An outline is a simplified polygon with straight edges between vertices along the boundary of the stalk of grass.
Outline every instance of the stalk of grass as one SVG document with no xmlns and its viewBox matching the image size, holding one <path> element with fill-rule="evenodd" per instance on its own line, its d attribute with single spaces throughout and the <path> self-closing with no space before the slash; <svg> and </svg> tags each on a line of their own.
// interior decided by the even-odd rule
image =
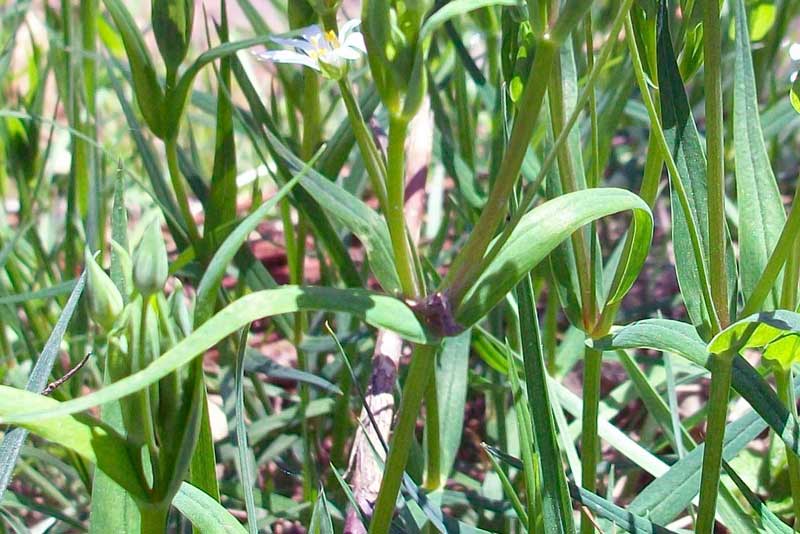
<svg viewBox="0 0 800 534">
<path fill-rule="evenodd" d="M 722 460 L 722 448 L 724 440 L 732 372 L 732 357 L 727 354 L 715 355 L 710 357 L 711 381 L 711 387 L 708 405 L 708 420 L 702 466 L 701 484 L 698 511 L 695 527 L 695 531 L 699 534 L 713 534 Z"/>
<path fill-rule="evenodd" d="M 602 351 L 587 347 L 584 354 L 583 385 L 583 394 L 581 442 L 581 487 L 593 493 L 597 491 L 597 467 L 599 459 L 600 443 L 598 432 L 598 423 L 602 366 Z M 584 513 L 581 518 L 580 534 L 592 534 L 595 528 L 592 519 Z"/>
<path fill-rule="evenodd" d="M 418 282 L 415 277 L 413 261 L 406 230 L 404 214 L 405 172 L 404 174 L 405 163 L 404 148 L 408 124 L 408 118 L 394 116 L 390 118 L 387 151 L 387 170 L 386 179 L 387 203 L 385 215 L 389 229 L 399 277 L 403 293 L 406 297 L 413 298 L 420 295 Z"/>
<path fill-rule="evenodd" d="M 712 298 L 714 302 L 720 328 L 725 328 L 729 321 L 726 252 L 727 235 L 724 203 L 725 198 L 723 127 L 722 82 L 722 48 L 720 10 L 719 3 L 706 1 L 703 16 L 703 34 L 705 105 L 706 128 L 709 241 L 709 274 Z"/>
</svg>

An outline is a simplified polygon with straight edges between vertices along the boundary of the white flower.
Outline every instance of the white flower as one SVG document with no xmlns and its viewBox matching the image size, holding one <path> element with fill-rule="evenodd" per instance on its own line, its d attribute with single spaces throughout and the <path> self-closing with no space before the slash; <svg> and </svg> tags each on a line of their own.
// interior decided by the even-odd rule
<svg viewBox="0 0 800 534">
<path fill-rule="evenodd" d="M 361 32 L 355 30 L 361 22 L 357 19 L 347 21 L 342 27 L 339 36 L 332 30 L 325 32 L 317 25 L 312 25 L 293 32 L 285 37 L 273 37 L 272 41 L 280 45 L 293 48 L 295 50 L 283 50 L 269 51 L 257 54 L 260 59 L 277 63 L 285 63 L 302 65 L 318 71 L 331 78 L 339 80 L 344 74 L 348 61 L 354 61 L 367 52 Z"/>
</svg>

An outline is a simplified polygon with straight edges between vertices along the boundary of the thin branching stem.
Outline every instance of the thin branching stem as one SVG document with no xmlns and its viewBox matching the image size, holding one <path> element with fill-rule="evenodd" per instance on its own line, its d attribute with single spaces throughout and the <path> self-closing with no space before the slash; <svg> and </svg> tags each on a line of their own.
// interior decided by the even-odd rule
<svg viewBox="0 0 800 534">
<path fill-rule="evenodd" d="M 721 36 L 720 7 L 718 1 L 705 2 L 703 31 L 705 102 L 707 158 L 708 213 L 709 237 L 709 273 L 712 295 L 720 327 L 724 328 L 729 323 L 729 315 L 726 256 L 726 245 L 724 167 L 723 127 Z"/>
</svg>

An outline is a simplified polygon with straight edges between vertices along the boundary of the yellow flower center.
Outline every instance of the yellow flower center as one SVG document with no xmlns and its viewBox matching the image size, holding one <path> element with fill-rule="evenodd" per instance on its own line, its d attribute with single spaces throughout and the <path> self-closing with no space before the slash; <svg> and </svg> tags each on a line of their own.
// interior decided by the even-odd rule
<svg viewBox="0 0 800 534">
<path fill-rule="evenodd" d="M 308 36 L 309 41 L 314 48 L 314 49 L 308 52 L 308 56 L 315 60 L 325 57 L 332 49 L 336 49 L 341 47 L 341 44 L 336 34 L 333 30 L 328 30 L 328 31 L 320 34 Z M 322 40 L 323 39 L 328 43 L 327 47 Z"/>
<path fill-rule="evenodd" d="M 339 48 L 341 45 L 336 34 L 333 30 L 328 30 L 324 35 L 325 39 L 330 43 L 333 48 Z"/>
</svg>

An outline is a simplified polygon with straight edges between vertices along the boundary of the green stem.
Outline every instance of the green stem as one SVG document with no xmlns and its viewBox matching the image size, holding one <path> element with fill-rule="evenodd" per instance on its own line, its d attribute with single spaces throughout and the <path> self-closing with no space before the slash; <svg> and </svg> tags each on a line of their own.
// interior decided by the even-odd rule
<svg viewBox="0 0 800 534">
<path fill-rule="evenodd" d="M 584 364 L 582 421 L 581 442 L 581 469 L 582 487 L 592 493 L 596 493 L 597 469 L 600 446 L 598 432 L 598 424 L 602 361 L 602 352 L 586 346 Z M 594 525 L 591 518 L 582 513 L 580 530 L 581 534 L 594 534 Z"/>
<path fill-rule="evenodd" d="M 395 117 L 391 117 L 388 140 L 387 177 L 387 208 L 385 213 L 390 234 L 402 291 L 406 297 L 417 297 L 417 287 L 414 275 L 414 264 L 408 241 L 404 215 L 405 171 L 405 155 L 404 146 L 408 123 L 406 119 Z"/>
<path fill-rule="evenodd" d="M 158 455 L 158 448 L 156 443 L 155 430 L 153 419 L 153 407 L 151 403 L 151 386 L 136 393 L 139 405 L 139 418 L 141 422 L 144 440 L 150 457 L 152 469 L 156 470 Z M 147 313 L 151 296 L 142 296 L 142 303 L 139 326 L 138 353 L 138 358 L 137 367 L 134 371 L 139 371 L 148 365 L 146 339 L 147 341 Z M 153 478 L 155 482 L 159 478 L 155 476 Z"/>
<path fill-rule="evenodd" d="M 696 263 L 704 303 L 709 311 L 712 331 L 718 332 L 720 327 L 716 310 L 712 296 L 703 248 L 700 242 L 698 227 L 693 213 L 689 205 L 688 196 L 680 177 L 675 161 L 667 143 L 646 79 L 637 43 L 633 37 L 635 34 L 629 14 L 625 20 L 625 32 L 632 59 L 638 86 L 651 123 L 651 132 L 655 137 L 669 172 L 671 181 L 685 215 L 689 235 Z"/>
<path fill-rule="evenodd" d="M 478 221 L 463 248 L 456 257 L 440 288 L 447 289 L 455 309 L 480 273 L 481 261 L 498 227 L 508 212 L 508 201 L 519 176 L 519 172 L 531 139 L 532 132 L 541 110 L 553 66 L 558 60 L 558 44 L 548 39 L 541 39 L 538 44 L 534 61 L 517 108 L 517 113 L 509 140 L 508 148 L 502 160 L 492 189 Z"/>
<path fill-rule="evenodd" d="M 566 143 L 568 136 L 588 102 L 592 91 L 612 53 L 616 40 L 609 38 L 604 44 L 587 79 L 584 91 L 580 95 L 577 102 L 560 135 L 557 136 L 552 148 L 543 162 L 538 174 L 531 184 L 527 188 L 518 209 L 506 225 L 502 233 L 483 258 L 480 267 L 476 272 L 483 272 L 485 268 L 497 255 L 521 219 L 528 211 L 535 199 L 540 186 L 556 159 L 559 149 Z M 625 0 L 612 25 L 610 35 L 615 36 L 619 33 L 632 4 L 632 0 Z"/>
<path fill-rule="evenodd" d="M 601 172 L 600 166 L 599 129 L 595 89 L 591 87 L 586 89 L 589 95 L 590 134 L 591 140 L 591 164 L 588 170 L 587 179 L 587 186 L 590 188 L 599 187 Z M 600 253 L 596 236 L 597 224 L 594 220 L 590 226 L 589 236 L 592 236 L 589 245 L 589 262 L 591 277 L 591 281 L 589 289 L 589 301 L 592 305 L 591 315 L 593 322 L 595 320 L 597 297 L 596 290 L 597 286 L 594 273 L 596 272 L 594 268 L 600 258 Z M 588 10 L 585 19 L 585 33 L 587 60 L 587 67 L 591 73 L 594 66 L 594 44 L 591 10 Z"/>
<path fill-rule="evenodd" d="M 699 503 L 695 534 L 713 534 L 723 449 L 732 371 L 732 354 L 715 354 L 710 356 L 711 381 L 706 438 L 704 445 Z"/>
<path fill-rule="evenodd" d="M 794 514 L 794 530 L 800 533 L 800 459 L 791 451 L 787 447 L 786 454 L 792 499 L 792 506 Z M 796 400 L 793 387 L 793 374 L 791 368 L 785 369 L 777 365 L 775 369 L 776 387 L 779 398 L 796 420 L 797 414 Z"/>
<path fill-rule="evenodd" d="M 175 138 L 169 138 L 164 141 L 168 168 L 172 185 L 175 193 L 182 216 L 185 222 L 190 240 L 194 246 L 198 246 L 201 239 L 198 229 L 190 210 L 188 195 L 181 176 L 178 163 L 178 158 L 177 143 Z"/>
<path fill-rule="evenodd" d="M 304 73 L 303 116 L 303 129 L 301 155 L 305 161 L 310 161 L 313 157 L 321 138 L 319 83 L 317 74 L 305 68 Z M 313 453 L 315 441 L 314 434 L 306 414 L 311 398 L 308 384 L 302 382 L 299 386 L 299 415 L 301 423 L 301 433 L 303 444 L 302 483 L 304 499 L 308 502 L 314 502 L 317 497 L 317 471 Z M 291 242 L 287 240 L 287 253 L 290 269 L 290 279 L 293 284 L 302 284 L 304 279 L 304 265 L 307 228 L 307 220 L 298 212 L 298 223 L 296 229 L 296 235 Z M 298 312 L 294 316 L 293 335 L 293 343 L 296 349 L 298 368 L 303 372 L 310 372 L 307 354 L 300 347 L 306 328 L 306 313 Z M 284 220 L 290 224 L 284 227 L 292 231 L 291 221 Z"/>
<path fill-rule="evenodd" d="M 167 502 L 165 506 L 163 503 L 156 505 L 143 505 L 139 507 L 140 517 L 140 530 L 141 534 L 162 534 L 166 531 L 168 512 L 169 514 L 169 503 Z"/>
<path fill-rule="evenodd" d="M 639 195 L 648 205 L 652 210 L 657 199 L 660 179 L 664 161 L 656 141 L 655 136 L 651 131 L 648 142 L 647 156 Z M 607 334 L 613 324 L 622 301 L 618 301 L 603 308 L 600 318 L 592 333 L 593 339 Z M 625 270 L 625 265 L 619 264 L 611 285 L 612 291 L 616 288 Z M 629 231 L 626 235 L 621 257 L 625 257 L 633 244 L 632 235 Z M 654 90 L 656 102 L 658 98 L 658 91 Z"/>
<path fill-rule="evenodd" d="M 786 261 L 786 264 L 781 292 L 781 308 L 791 310 L 795 310 L 797 306 L 797 293 L 800 274 L 800 240 L 796 236 L 789 256 Z"/>
<path fill-rule="evenodd" d="M 590 253 L 584 230 L 583 227 L 571 235 L 571 241 L 574 254 L 581 298 L 581 307 L 584 331 L 590 332 L 596 319 L 596 302 L 592 302 L 594 293 L 592 289 L 594 285 L 593 275 L 594 271 L 589 262 Z M 551 120 L 554 137 L 558 137 L 564 129 L 565 123 L 565 117 L 562 71 L 560 61 L 554 67 L 550 78 L 549 99 Z M 558 168 L 562 189 L 565 194 L 577 191 L 579 189 L 572 158 L 567 144 L 562 144 L 557 151 Z"/>
<path fill-rule="evenodd" d="M 394 430 L 387 459 L 385 464 L 384 473 L 369 529 L 369 534 L 381 534 L 389 532 L 396 501 L 411 446 L 414 440 L 415 429 L 421 402 L 426 391 L 429 378 L 433 374 L 436 350 L 436 346 L 416 345 L 404 386 L 397 424 Z"/>
<path fill-rule="evenodd" d="M 303 114 L 303 133 L 301 150 L 301 154 L 304 160 L 308 160 L 313 156 L 320 141 L 320 115 L 319 88 L 317 74 L 309 69 L 305 69 L 304 84 L 304 94 L 302 116 Z"/>
<path fill-rule="evenodd" d="M 432 491 L 438 489 L 441 485 L 441 455 L 440 416 L 438 406 L 437 385 L 435 373 L 432 373 L 430 378 L 425 397 L 425 412 L 426 416 L 425 420 L 426 440 L 426 467 L 425 488 Z"/>
<path fill-rule="evenodd" d="M 385 182 L 386 176 L 386 169 L 382 154 L 376 145 L 373 137 L 364 119 L 360 108 L 353 94 L 349 81 L 346 77 L 339 81 L 340 92 L 343 98 L 352 130 L 360 151 L 368 178 L 381 207 L 385 211 L 387 207 L 387 195 Z"/>
<path fill-rule="evenodd" d="M 711 292 L 720 325 L 723 329 L 729 322 L 729 311 L 727 285 L 725 212 L 723 122 L 721 59 L 722 42 L 720 24 L 720 6 L 718 1 L 705 2 L 703 32 L 706 130 L 707 156 L 707 169 L 710 278 Z"/>
<path fill-rule="evenodd" d="M 591 164 L 588 175 L 588 187 L 598 187 L 601 171 L 599 157 L 599 130 L 595 88 L 592 86 L 585 89 L 588 94 L 588 104 L 590 117 L 591 131 L 591 153 L 592 157 Z M 585 29 L 585 39 L 587 51 L 587 67 L 591 73 L 595 65 L 593 45 L 594 41 L 591 12 L 589 11 L 586 16 Z"/>
</svg>

